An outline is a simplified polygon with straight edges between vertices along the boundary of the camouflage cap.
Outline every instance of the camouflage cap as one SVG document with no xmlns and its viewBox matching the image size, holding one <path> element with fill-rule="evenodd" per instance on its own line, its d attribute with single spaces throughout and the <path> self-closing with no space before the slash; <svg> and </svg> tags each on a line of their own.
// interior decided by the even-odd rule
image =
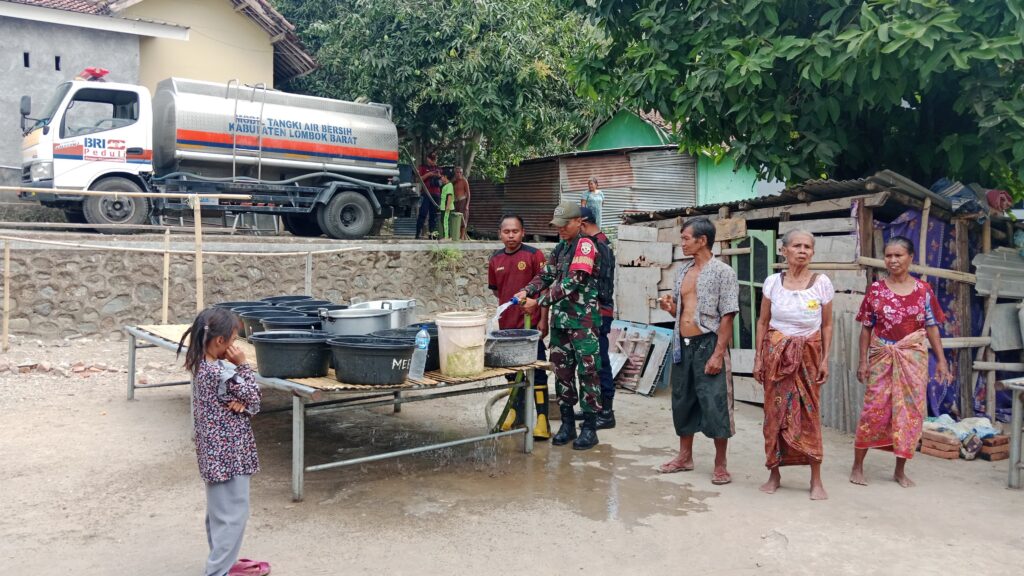
<svg viewBox="0 0 1024 576">
<path fill-rule="evenodd" d="M 572 219 L 581 217 L 581 210 L 579 205 L 573 202 L 566 201 L 559 204 L 554 211 L 553 217 L 549 224 L 558 227 L 564 226 Z"/>
</svg>

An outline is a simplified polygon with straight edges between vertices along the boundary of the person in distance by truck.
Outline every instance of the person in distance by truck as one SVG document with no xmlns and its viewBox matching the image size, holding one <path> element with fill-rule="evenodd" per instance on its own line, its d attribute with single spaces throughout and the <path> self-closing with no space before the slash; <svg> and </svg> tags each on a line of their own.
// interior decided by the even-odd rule
<svg viewBox="0 0 1024 576">
<path fill-rule="evenodd" d="M 451 215 L 455 208 L 454 191 L 454 187 L 446 174 L 442 173 L 440 179 L 442 186 L 440 205 L 442 212 L 442 227 L 443 229 L 442 238 L 446 240 L 453 240 L 452 232 L 450 226 Z"/>
<path fill-rule="evenodd" d="M 455 192 L 455 211 L 462 213 L 462 221 L 459 239 L 463 240 L 467 240 L 467 226 L 469 215 L 469 211 L 471 192 L 468 180 L 464 175 L 463 169 L 460 165 L 455 168 L 455 177 L 453 181 Z"/>
<path fill-rule="evenodd" d="M 432 152 L 427 155 L 425 163 L 418 166 L 418 171 L 426 190 L 421 192 L 421 198 L 417 220 L 416 239 L 420 238 L 425 223 L 429 223 L 429 236 L 437 231 L 437 208 L 440 204 L 441 186 L 440 182 L 441 172 L 437 164 L 437 157 L 436 152 Z"/>
</svg>

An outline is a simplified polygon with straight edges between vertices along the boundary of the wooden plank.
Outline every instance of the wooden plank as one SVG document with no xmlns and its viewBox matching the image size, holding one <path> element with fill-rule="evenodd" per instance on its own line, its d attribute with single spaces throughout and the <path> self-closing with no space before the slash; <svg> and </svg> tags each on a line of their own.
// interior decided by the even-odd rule
<svg viewBox="0 0 1024 576">
<path fill-rule="evenodd" d="M 666 354 L 670 347 L 672 340 L 671 336 L 662 333 L 654 332 L 654 339 L 652 349 L 649 358 L 642 375 L 636 387 L 636 392 L 639 394 L 650 396 L 657 383 L 657 377 L 661 371 L 661 368 L 666 359 Z"/>
<path fill-rule="evenodd" d="M 730 354 L 732 370 L 734 373 L 747 374 L 752 374 L 753 370 L 755 351 L 751 349 L 742 349 L 730 348 Z"/>
<path fill-rule="evenodd" d="M 918 274 L 923 274 L 972 284 L 976 284 L 977 280 L 976 275 L 957 271 L 911 264 L 910 268 L 910 272 Z M 879 269 L 885 269 L 884 261 L 880 259 L 862 257 L 856 259 L 859 264 Z"/>
<path fill-rule="evenodd" d="M 680 226 L 683 219 L 677 216 L 677 217 L 662 219 L 664 220 L 658 220 L 653 222 L 654 227 L 659 229 L 666 228 L 671 228 Z"/>
<path fill-rule="evenodd" d="M 676 226 L 657 228 L 657 241 L 662 242 L 669 242 L 674 244 L 678 244 L 680 240 L 681 226 L 677 224 Z"/>
<path fill-rule="evenodd" d="M 857 230 L 857 220 L 851 217 L 849 218 L 832 218 L 813 220 L 790 221 L 780 222 L 778 232 L 781 236 L 792 230 L 803 230 L 815 234 L 832 234 L 853 232 Z"/>
<path fill-rule="evenodd" d="M 658 242 L 658 229 L 652 227 L 628 225 L 619 225 L 618 230 L 617 237 L 619 241 Z"/>
<path fill-rule="evenodd" d="M 853 201 L 874 196 L 872 195 L 859 195 L 842 198 L 816 201 L 807 203 L 786 205 L 745 210 L 735 212 L 730 216 L 744 218 L 749 221 L 753 220 L 776 219 L 780 218 L 781 214 L 786 213 L 792 216 L 797 215 L 815 214 L 828 212 L 849 211 L 852 205 Z"/>
<path fill-rule="evenodd" d="M 944 349 L 962 349 L 984 347 L 990 345 L 991 341 L 991 337 L 952 337 L 948 338 L 940 338 Z M 929 346 L 926 341 L 926 346 Z"/>
<path fill-rule="evenodd" d="M 1018 313 L 1018 305 L 1014 303 L 995 304 L 992 314 L 991 329 L 992 349 L 997 352 L 1012 350 L 1019 350 L 1023 348 L 1021 324 Z"/>
<path fill-rule="evenodd" d="M 863 269 L 857 270 L 836 270 L 832 271 L 827 274 L 833 284 L 834 288 L 837 292 L 850 292 L 863 294 L 867 283 L 867 271 Z"/>
<path fill-rule="evenodd" d="M 666 267 L 672 264 L 673 258 L 673 245 L 665 242 L 645 242 L 625 241 L 619 240 L 615 250 L 616 262 L 619 266 L 646 267 L 654 266 L 659 267 Z"/>
<path fill-rule="evenodd" d="M 849 263 L 856 262 L 858 255 L 858 238 L 852 235 L 846 235 L 842 236 L 825 236 L 816 238 L 815 247 L 814 261 L 822 263 L 828 262 L 843 263 Z M 776 241 L 777 249 L 781 249 L 782 245 L 781 239 Z"/>
<path fill-rule="evenodd" d="M 615 311 L 618 319 L 625 320 L 647 324 L 651 322 L 648 300 L 657 298 L 657 286 L 661 277 L 661 269 L 648 267 L 617 267 L 615 277 Z"/>
<path fill-rule="evenodd" d="M 733 392 L 735 400 L 760 404 L 764 404 L 764 389 L 754 378 L 746 376 L 737 376 L 733 375 Z"/>
<path fill-rule="evenodd" d="M 978 371 L 993 371 L 1016 372 L 1024 372 L 1024 363 L 1003 362 L 987 361 L 975 361 L 973 364 L 972 369 Z"/>
<path fill-rule="evenodd" d="M 715 222 L 716 232 L 716 242 L 729 241 L 742 238 L 747 236 L 747 221 L 743 218 L 720 218 Z"/>
<path fill-rule="evenodd" d="M 661 271 L 661 279 L 658 285 L 658 290 L 674 290 L 675 280 L 679 270 L 683 266 L 683 262 L 673 262 L 669 267 L 660 269 Z"/>
<path fill-rule="evenodd" d="M 965 348 L 957 351 L 958 372 L 956 376 L 959 383 L 959 402 L 960 414 L 966 417 L 974 417 L 974 400 L 973 395 L 975 382 L 971 380 L 971 351 Z M 970 333 L 970 328 L 973 324 L 973 313 L 971 303 L 972 298 L 971 287 L 964 283 L 956 283 L 953 309 L 960 326 L 960 334 Z M 954 222 L 954 231 L 956 238 L 956 247 L 957 255 L 955 265 L 956 271 L 970 273 L 969 223 L 967 219 L 957 218 Z"/>
</svg>

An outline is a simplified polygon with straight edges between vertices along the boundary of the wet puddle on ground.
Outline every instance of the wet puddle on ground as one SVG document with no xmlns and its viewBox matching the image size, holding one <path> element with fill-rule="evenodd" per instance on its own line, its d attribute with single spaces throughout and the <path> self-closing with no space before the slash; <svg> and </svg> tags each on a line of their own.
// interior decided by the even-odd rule
<svg viewBox="0 0 1024 576">
<path fill-rule="evenodd" d="M 469 444 L 392 459 L 306 474 L 306 500 L 325 505 L 340 504 L 352 512 L 368 514 L 380 519 L 427 518 L 440 514 L 506 507 L 522 510 L 555 506 L 593 520 L 622 522 L 626 527 L 640 525 L 651 515 L 679 516 L 707 510 L 706 499 L 719 493 L 697 490 L 673 478 L 660 477 L 651 467 L 672 455 L 663 448 L 620 449 L 610 444 L 617 432 L 609 431 L 602 437 L 603 443 L 588 451 L 573 451 L 570 446 L 556 447 L 547 442 L 536 442 L 532 457 L 521 453 L 522 439 L 518 436 Z M 480 432 L 450 419 L 439 423 L 430 419 L 366 410 L 352 410 L 341 413 L 307 417 L 306 462 L 310 465 L 469 437 Z M 283 481 L 290 478 L 290 412 L 265 417 L 256 427 L 264 470 Z"/>
</svg>

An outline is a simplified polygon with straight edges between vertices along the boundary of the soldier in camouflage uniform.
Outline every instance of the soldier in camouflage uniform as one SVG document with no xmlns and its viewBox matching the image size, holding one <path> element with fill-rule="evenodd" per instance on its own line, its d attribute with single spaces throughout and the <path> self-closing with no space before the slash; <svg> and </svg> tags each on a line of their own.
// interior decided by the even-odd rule
<svg viewBox="0 0 1024 576">
<path fill-rule="evenodd" d="M 564 445 L 573 439 L 573 448 L 579 450 L 589 449 L 598 443 L 596 428 L 597 415 L 601 410 L 601 398 L 598 372 L 600 363 L 598 335 L 601 323 L 599 311 L 597 270 L 599 258 L 597 248 L 592 239 L 581 233 L 582 223 L 580 207 L 572 202 L 562 202 L 555 210 L 551 225 L 558 227 L 561 240 L 548 258 L 544 271 L 538 275 L 517 295 L 528 311 L 537 305 L 550 307 L 550 358 L 555 371 L 561 416 L 561 428 L 551 441 L 556 445 Z M 577 438 L 573 407 L 581 399 L 584 418 Z M 575 385 L 577 374 L 580 384 L 579 394 Z M 547 293 L 534 300 L 546 288 Z"/>
</svg>

